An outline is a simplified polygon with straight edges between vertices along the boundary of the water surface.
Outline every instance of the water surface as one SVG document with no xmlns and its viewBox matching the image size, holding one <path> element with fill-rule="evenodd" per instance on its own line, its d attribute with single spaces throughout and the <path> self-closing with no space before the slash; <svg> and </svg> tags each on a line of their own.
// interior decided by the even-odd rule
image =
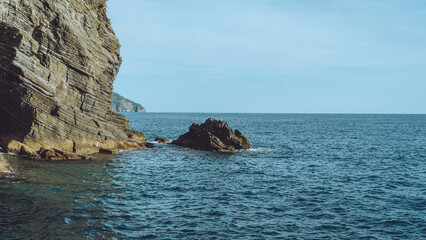
<svg viewBox="0 0 426 240">
<path fill-rule="evenodd" d="M 226 120 L 234 128 L 241 130 L 253 143 L 254 149 L 229 153 L 197 151 L 165 144 L 155 144 L 155 148 L 116 155 L 101 161 L 42 162 L 7 156 L 14 172 L 0 174 L 0 238 L 57 238 L 176 239 L 426 239 L 426 115 L 335 115 L 261 114 L 202 114 L 126 113 L 132 127 L 145 133 L 149 141 L 159 137 L 174 139 L 186 131 L 192 122 L 202 122 L 209 117 Z"/>
</svg>

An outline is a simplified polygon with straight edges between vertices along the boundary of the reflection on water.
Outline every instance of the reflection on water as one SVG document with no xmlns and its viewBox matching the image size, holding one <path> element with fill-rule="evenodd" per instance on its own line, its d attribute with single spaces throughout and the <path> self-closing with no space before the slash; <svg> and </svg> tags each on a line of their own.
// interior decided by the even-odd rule
<svg viewBox="0 0 426 240">
<path fill-rule="evenodd" d="M 108 231 L 108 222 L 114 219 L 105 207 L 103 199 L 107 196 L 112 197 L 116 194 L 110 194 L 114 190 L 109 172 L 112 164 L 111 160 L 92 162 L 83 161 L 55 162 L 34 161 L 27 159 L 21 159 L 15 156 L 7 156 L 8 161 L 13 169 L 13 173 L 4 173 L 0 175 L 0 228 L 1 238 L 29 237 L 39 239 L 55 236 L 67 238 L 71 236 L 78 237 L 114 237 L 113 231 Z"/>
</svg>

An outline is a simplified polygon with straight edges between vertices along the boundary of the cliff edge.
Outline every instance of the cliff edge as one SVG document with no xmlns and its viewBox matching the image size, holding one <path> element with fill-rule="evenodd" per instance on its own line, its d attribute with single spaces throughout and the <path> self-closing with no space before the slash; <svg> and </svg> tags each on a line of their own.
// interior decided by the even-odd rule
<svg viewBox="0 0 426 240">
<path fill-rule="evenodd" d="M 108 151 L 145 149 L 146 138 L 142 133 L 129 129 L 128 120 L 122 115 L 111 110 L 111 98 L 113 83 L 121 64 L 120 45 L 106 14 L 106 0 L 40 0 L 34 1 L 22 0 L 18 1 L 0 0 L 0 144 L 5 148 L 12 142 L 20 142 L 36 151 L 51 149 L 79 154 L 87 154 Z"/>
</svg>

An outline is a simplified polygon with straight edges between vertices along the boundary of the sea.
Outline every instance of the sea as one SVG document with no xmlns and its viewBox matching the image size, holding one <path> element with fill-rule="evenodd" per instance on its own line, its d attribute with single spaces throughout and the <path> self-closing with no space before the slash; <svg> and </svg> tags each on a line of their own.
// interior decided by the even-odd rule
<svg viewBox="0 0 426 240">
<path fill-rule="evenodd" d="M 200 151 L 154 142 L 154 148 L 131 152 L 126 152 L 100 160 L 62 161 L 37 161 L 4 154 L 0 157 L 12 167 L 11 171 L 0 173 L 0 239 L 426 239 L 426 115 L 277 114 L 161 113 L 125 113 L 131 127 L 144 133 L 151 143 L 157 137 L 173 139 L 186 132 L 192 123 L 201 123 L 210 117 L 227 121 L 233 129 L 238 129 L 252 142 L 253 148 L 232 153 Z"/>
</svg>

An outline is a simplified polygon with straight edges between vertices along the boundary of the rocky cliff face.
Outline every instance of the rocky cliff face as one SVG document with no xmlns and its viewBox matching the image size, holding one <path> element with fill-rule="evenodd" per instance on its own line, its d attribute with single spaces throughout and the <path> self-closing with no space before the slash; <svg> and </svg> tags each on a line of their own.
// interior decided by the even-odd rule
<svg viewBox="0 0 426 240">
<path fill-rule="evenodd" d="M 122 149 L 130 150 L 144 148 L 145 138 L 141 133 L 129 129 L 128 120 L 111 110 L 111 98 L 113 82 L 121 64 L 120 45 L 106 14 L 106 0 L 0 0 L 0 145 L 7 146 L 13 139 L 23 143 L 36 151 L 43 147 L 84 154 L 97 152 L 101 149 L 117 150 Z"/>
<path fill-rule="evenodd" d="M 114 92 L 112 94 L 112 109 L 116 112 L 146 112 L 145 108 L 140 104 L 134 102 L 126 98 L 125 98 L 118 94 Z"/>
</svg>

